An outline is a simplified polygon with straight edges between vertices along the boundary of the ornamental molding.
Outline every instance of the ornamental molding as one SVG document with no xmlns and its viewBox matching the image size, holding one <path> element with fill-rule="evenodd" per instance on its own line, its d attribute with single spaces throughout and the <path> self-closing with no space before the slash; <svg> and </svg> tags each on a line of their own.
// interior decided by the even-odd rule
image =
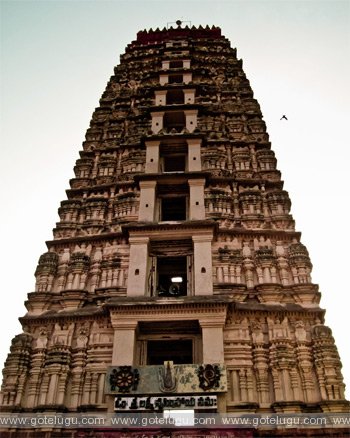
<svg viewBox="0 0 350 438">
<path fill-rule="evenodd" d="M 96 242 L 102 244 L 108 242 L 112 239 L 120 239 L 122 245 L 125 238 L 122 232 L 107 232 L 100 235 L 93 235 L 75 236 L 67 238 L 63 238 L 58 240 L 50 240 L 45 242 L 49 249 L 53 248 L 63 249 L 70 245 L 74 246 L 80 242 L 89 244 L 87 243 Z"/>
<path fill-rule="evenodd" d="M 285 242 L 292 242 L 293 238 L 299 239 L 301 237 L 301 233 L 296 231 L 274 230 L 271 229 L 265 230 L 250 230 L 239 227 L 236 227 L 232 229 L 226 228 L 219 228 L 217 232 L 217 236 L 233 235 L 238 238 L 250 236 L 252 238 L 259 236 L 271 237 L 275 237 Z"/>
<path fill-rule="evenodd" d="M 47 324 L 62 321 L 69 323 L 70 322 L 79 322 L 83 321 L 85 322 L 104 321 L 108 320 L 108 313 L 106 309 L 100 307 L 87 310 L 85 308 L 84 312 L 80 309 L 74 310 L 70 312 L 66 311 L 58 312 L 53 314 L 31 315 L 25 316 L 18 319 L 23 324 L 29 324 L 32 326 L 40 326 L 44 324 L 47 325 Z"/>
<path fill-rule="evenodd" d="M 303 309 L 299 311 L 291 310 L 293 311 L 285 311 L 278 309 L 264 309 L 254 310 L 244 309 L 238 308 L 233 304 L 230 308 L 227 313 L 227 322 L 230 326 L 235 318 L 236 319 L 246 318 L 251 321 L 259 321 L 261 320 L 266 321 L 266 318 L 270 316 L 275 318 L 279 318 L 283 320 L 286 316 L 290 319 L 295 319 L 299 320 L 301 317 L 304 321 L 308 321 L 316 325 L 316 321 L 320 321 L 317 323 L 321 324 L 324 319 L 325 310 L 319 308 L 317 309 Z"/>
<path fill-rule="evenodd" d="M 181 310 L 204 310 L 217 312 L 219 308 L 226 309 L 226 306 L 232 302 L 231 298 L 221 297 L 207 296 L 173 298 L 169 297 L 162 298 L 156 297 L 146 297 L 142 296 L 133 298 L 128 297 L 112 298 L 104 305 L 115 310 L 119 308 L 124 313 L 134 309 L 141 310 L 149 308 L 159 311 L 161 309 L 166 309 L 170 310 L 174 309 Z"/>
<path fill-rule="evenodd" d="M 155 305 L 140 305 L 136 304 L 132 306 L 118 306 L 117 304 L 110 309 L 111 319 L 113 325 L 119 325 L 124 320 L 127 324 L 131 317 L 136 320 L 149 321 L 161 321 L 163 320 L 168 321 L 170 315 L 176 320 L 199 319 L 200 323 L 205 321 L 205 318 L 209 318 L 208 323 L 213 324 L 215 321 L 222 326 L 226 318 L 227 304 L 211 304 L 205 305 L 205 303 L 196 305 L 196 304 L 181 305 L 178 304 L 159 306 Z"/>
<path fill-rule="evenodd" d="M 214 230 L 218 225 L 212 220 L 207 220 L 205 221 L 188 221 L 173 223 L 168 223 L 148 224 L 150 223 L 129 224 L 122 226 L 122 230 L 126 233 L 128 233 L 130 237 L 135 237 L 139 236 L 148 237 L 152 240 L 164 240 L 164 231 L 167 231 L 167 240 L 176 239 L 181 240 L 191 238 L 196 235 L 192 233 L 201 233 L 205 232 L 212 235 Z"/>
</svg>

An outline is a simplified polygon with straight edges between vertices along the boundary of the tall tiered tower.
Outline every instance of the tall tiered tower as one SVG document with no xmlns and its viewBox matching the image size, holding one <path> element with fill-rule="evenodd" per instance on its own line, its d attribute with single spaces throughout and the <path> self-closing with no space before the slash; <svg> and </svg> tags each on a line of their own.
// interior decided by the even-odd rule
<svg viewBox="0 0 350 438">
<path fill-rule="evenodd" d="M 176 28 L 138 32 L 137 40 L 129 44 L 94 113 L 65 199 L 61 204 L 53 240 L 47 242 L 48 251 L 41 256 L 36 271 L 36 290 L 28 294 L 27 313 L 21 320 L 24 332 L 14 338 L 5 366 L 1 397 L 2 410 L 10 412 L 106 412 L 159 411 L 170 406 L 191 407 L 196 411 L 241 412 L 345 412 L 349 406 L 345 400 L 340 361 L 330 328 L 324 325 L 324 311 L 319 306 L 320 295 L 310 276 L 312 265 L 290 213 L 291 202 L 282 182 L 260 109 L 234 50 L 219 28 L 187 28 L 178 23 Z"/>
</svg>

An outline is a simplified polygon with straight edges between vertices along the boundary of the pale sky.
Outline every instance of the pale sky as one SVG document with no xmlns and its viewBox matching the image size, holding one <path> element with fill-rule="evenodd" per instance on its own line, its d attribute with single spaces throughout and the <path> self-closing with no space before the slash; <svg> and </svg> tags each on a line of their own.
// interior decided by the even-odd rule
<svg viewBox="0 0 350 438">
<path fill-rule="evenodd" d="M 348 395 L 350 399 L 350 353 L 348 337 L 350 312 L 349 259 L 349 153 L 350 1 L 283 1 L 215 0 L 155 1 L 14 1 L 1 0 L 1 162 L 0 187 L 2 244 L 0 252 L 1 279 L 0 330 L 1 334 L 0 368 L 8 354 L 11 338 L 22 331 L 16 318 L 24 315 L 26 294 L 34 290 L 34 272 L 40 255 L 46 251 L 45 241 L 52 239 L 52 229 L 58 220 L 57 210 L 61 200 L 67 199 L 65 193 L 92 114 L 121 54 L 139 30 L 162 27 L 179 19 L 190 21 L 192 25 L 218 25 L 243 60 L 243 67 L 261 107 L 285 186 L 290 195 L 297 230 L 302 232 L 302 241 L 308 248 L 313 265 L 313 282 L 320 285 L 321 307 L 327 309 L 326 322 L 332 329 L 342 361 Z M 288 122 L 280 120 L 281 114 L 287 114 Z"/>
</svg>

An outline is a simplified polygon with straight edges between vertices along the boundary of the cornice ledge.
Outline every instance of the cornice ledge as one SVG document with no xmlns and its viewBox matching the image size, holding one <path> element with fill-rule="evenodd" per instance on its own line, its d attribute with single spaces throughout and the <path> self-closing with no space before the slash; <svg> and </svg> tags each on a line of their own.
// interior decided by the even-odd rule
<svg viewBox="0 0 350 438">
<path fill-rule="evenodd" d="M 110 309 L 115 308 L 131 308 L 134 310 L 137 308 L 168 308 L 170 309 L 175 307 L 192 308 L 198 308 L 198 306 L 205 308 L 211 307 L 217 308 L 217 307 L 229 305 L 232 301 L 231 298 L 211 296 L 203 296 L 199 297 L 174 298 L 144 297 L 122 297 L 109 299 L 103 306 Z"/>
<path fill-rule="evenodd" d="M 255 311 L 278 312 L 295 312 L 299 313 L 303 312 L 312 313 L 319 313 L 324 314 L 325 310 L 319 307 L 305 307 L 301 305 L 293 303 L 270 304 L 266 304 L 254 302 L 249 302 L 243 303 L 235 302 L 235 310 Z"/>
<path fill-rule="evenodd" d="M 83 317 L 90 317 L 103 316 L 107 313 L 105 307 L 100 307 L 88 306 L 83 308 L 70 310 L 64 310 L 59 312 L 50 310 L 46 312 L 39 315 L 26 315 L 18 319 L 22 323 L 32 322 L 46 320 L 44 321 L 63 319 L 61 318 L 74 320 Z"/>
<path fill-rule="evenodd" d="M 209 219 L 207 220 L 200 220 L 196 221 L 194 220 L 188 221 L 184 221 L 173 223 L 167 222 L 169 223 L 141 222 L 132 222 L 122 225 L 122 232 L 143 232 L 147 230 L 153 231 L 170 230 L 179 230 L 199 228 L 204 228 L 209 229 L 217 228 L 217 223 L 213 220 Z"/>
<path fill-rule="evenodd" d="M 151 180 L 164 181 L 178 179 L 183 179 L 185 182 L 189 179 L 205 179 L 210 176 L 210 172 L 204 171 L 189 171 L 185 172 L 151 173 L 138 174 L 134 176 L 135 182 L 141 182 Z"/>
<path fill-rule="evenodd" d="M 233 234 L 237 236 L 252 236 L 264 234 L 266 236 L 274 236 L 284 238 L 289 237 L 287 238 L 294 237 L 300 239 L 302 233 L 297 231 L 291 230 L 284 230 L 266 229 L 260 230 L 262 229 L 248 229 L 241 227 L 236 227 L 234 228 L 218 228 L 218 234 Z"/>
<path fill-rule="evenodd" d="M 79 242 L 84 242 L 97 241 L 106 240 L 112 238 L 117 238 L 122 236 L 122 232 L 105 232 L 107 233 L 78 236 L 73 236 L 71 237 L 58 239 L 48 240 L 45 242 L 48 248 L 59 245 L 68 244 Z"/>
</svg>

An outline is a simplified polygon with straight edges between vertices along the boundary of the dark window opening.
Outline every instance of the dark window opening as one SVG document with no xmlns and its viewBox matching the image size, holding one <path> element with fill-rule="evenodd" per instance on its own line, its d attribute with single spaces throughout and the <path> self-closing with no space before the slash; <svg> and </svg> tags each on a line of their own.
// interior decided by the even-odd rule
<svg viewBox="0 0 350 438">
<path fill-rule="evenodd" d="M 147 341 L 147 365 L 162 365 L 166 361 L 172 361 L 176 364 L 189 364 L 193 363 L 192 344 L 192 340 L 157 340 L 153 341 Z"/>
<path fill-rule="evenodd" d="M 183 66 L 183 61 L 181 60 L 173 60 L 175 61 L 170 61 L 169 66 L 169 68 L 182 68 Z"/>
<path fill-rule="evenodd" d="M 159 257 L 157 260 L 157 275 L 158 273 L 157 290 L 158 296 L 166 296 L 170 297 L 183 296 L 187 295 L 187 261 L 186 257 Z"/>
<path fill-rule="evenodd" d="M 184 112 L 166 112 L 164 116 L 164 128 L 170 130 L 174 129 L 178 132 L 180 132 L 185 128 L 186 124 L 186 120 Z"/>
<path fill-rule="evenodd" d="M 173 90 L 169 90 L 167 91 L 166 100 L 167 105 L 176 104 L 184 104 L 184 94 L 183 90 L 179 89 L 175 89 Z"/>
<path fill-rule="evenodd" d="M 186 197 L 171 197 L 167 198 L 161 198 L 161 221 L 181 221 L 186 220 Z"/>
<path fill-rule="evenodd" d="M 169 75 L 168 82 L 169 84 L 182 83 L 183 83 L 183 75 L 181 74 L 175 74 L 173 75 Z"/>
<path fill-rule="evenodd" d="M 167 155 L 169 156 L 164 156 L 163 161 L 163 166 L 164 172 L 184 172 L 186 167 L 186 157 L 183 155 Z"/>
</svg>

